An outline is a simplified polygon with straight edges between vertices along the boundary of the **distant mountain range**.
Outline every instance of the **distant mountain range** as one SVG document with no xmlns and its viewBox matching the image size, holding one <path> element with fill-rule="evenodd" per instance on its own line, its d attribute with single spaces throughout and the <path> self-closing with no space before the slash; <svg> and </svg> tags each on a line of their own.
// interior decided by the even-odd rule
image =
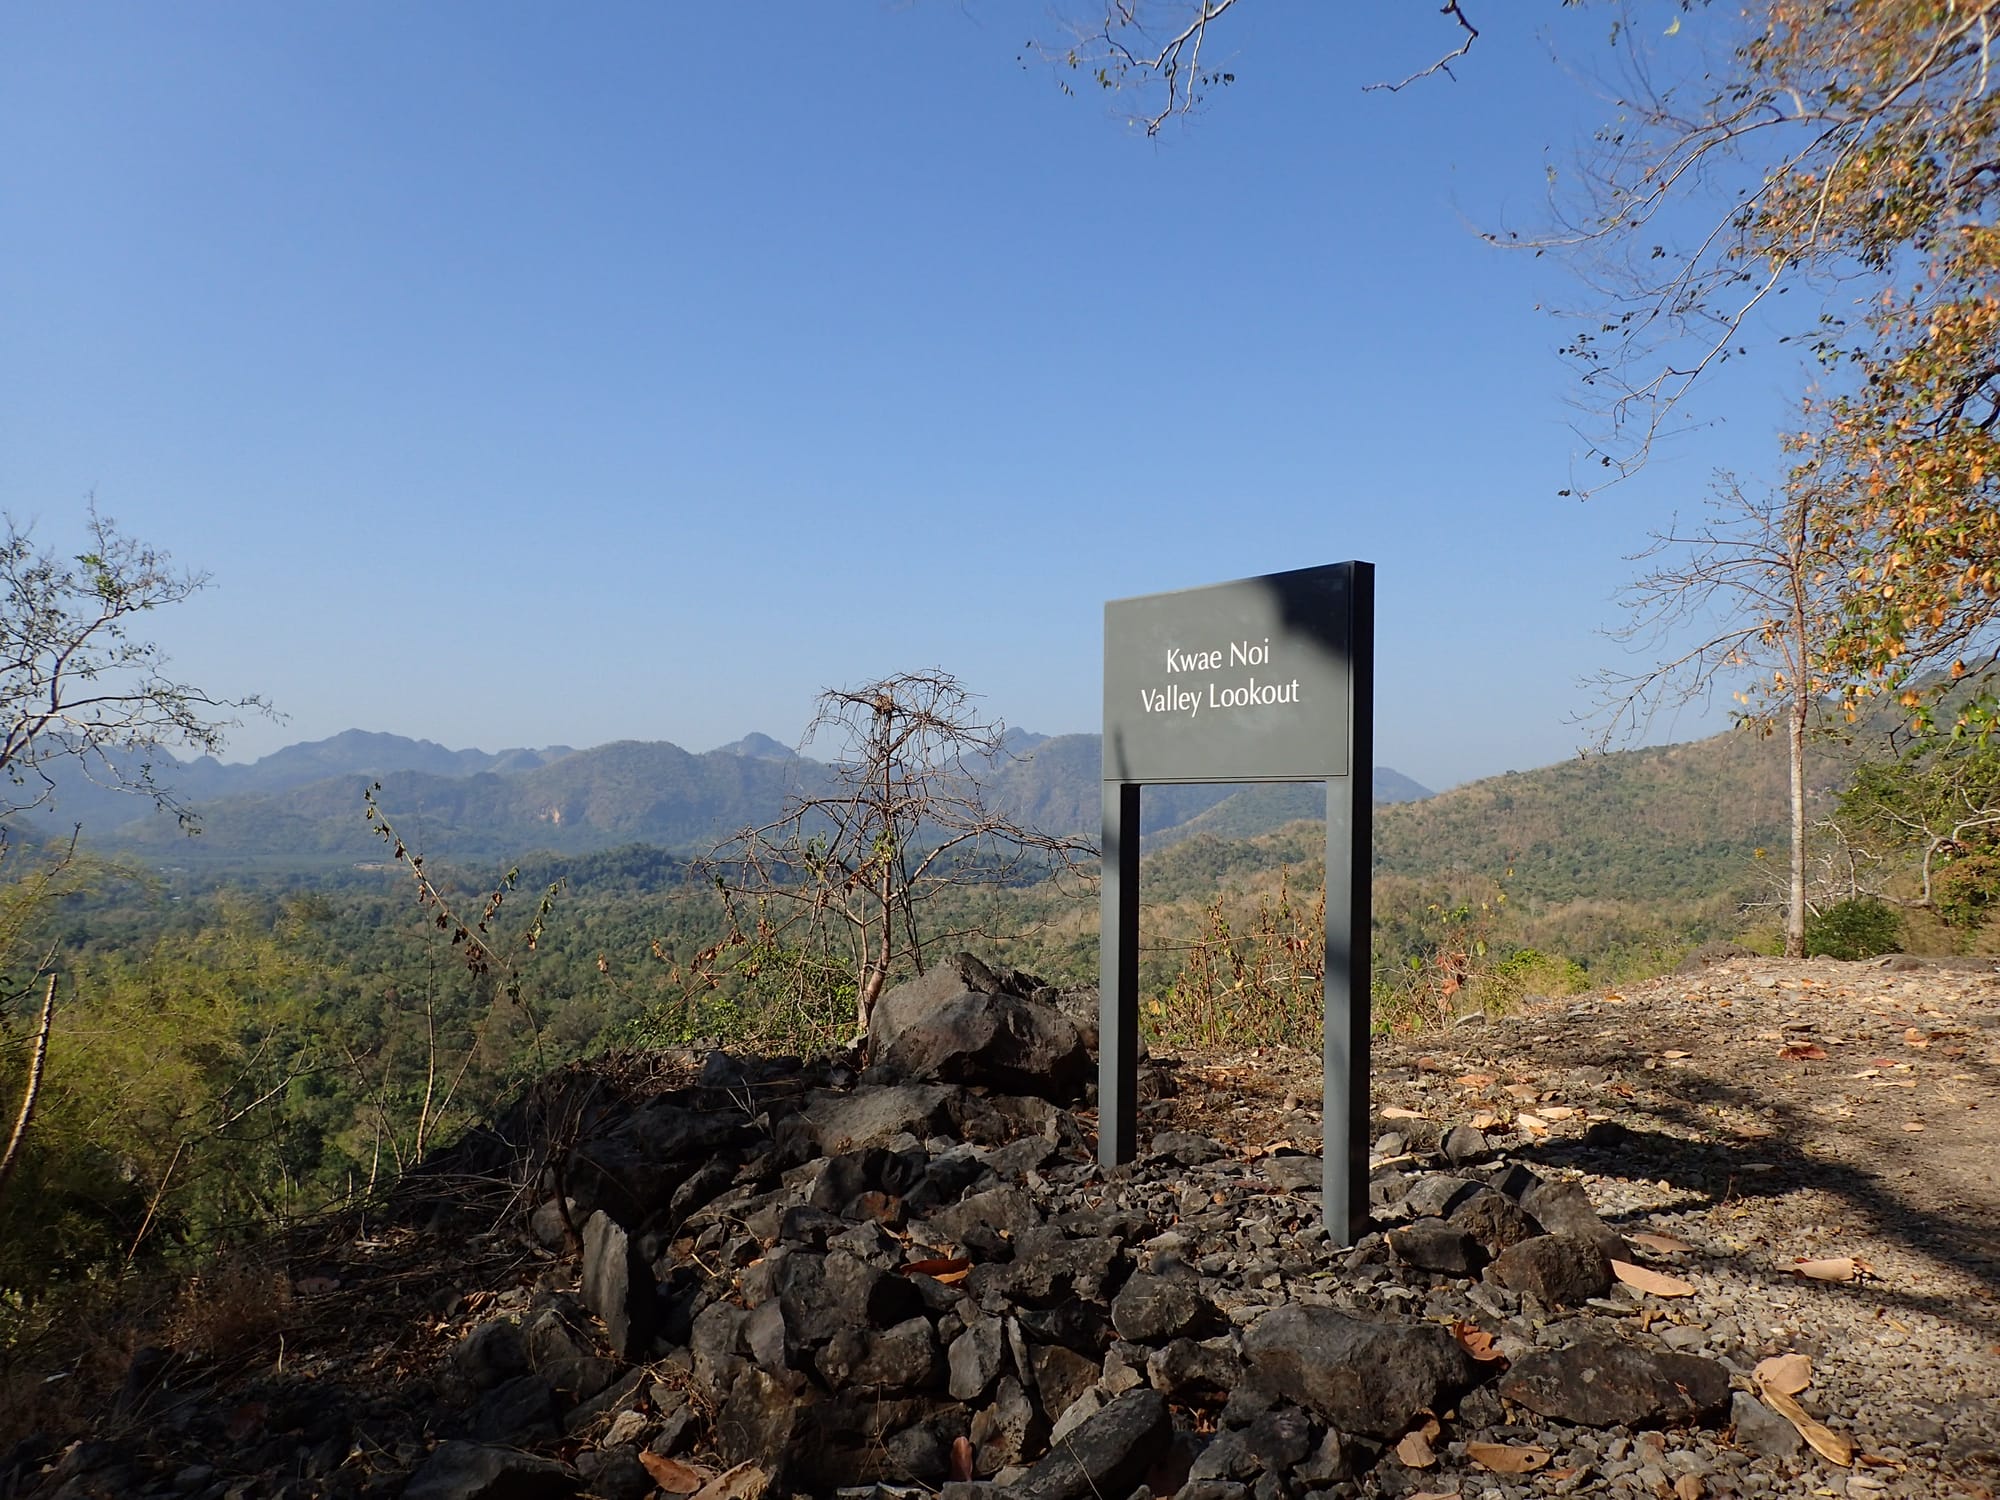
<svg viewBox="0 0 2000 1500">
<path fill-rule="evenodd" d="M 350 730 L 323 740 L 288 746 L 247 765 L 155 754 L 153 777 L 200 817 L 202 833 L 192 840 L 142 799 L 95 785 L 72 773 L 60 776 L 54 806 L 23 816 L 49 834 L 82 824 L 88 842 L 178 864 L 320 865 L 380 859 L 385 851 L 363 819 L 363 792 L 379 780 L 378 801 L 408 843 L 451 859 L 509 858 L 533 850 L 578 854 L 640 842 L 683 854 L 704 851 L 733 832 L 778 817 L 788 794 L 823 782 L 828 768 L 761 732 L 698 755 L 666 742 L 621 741 L 582 750 L 561 746 L 483 753 L 390 734 Z M 1099 736 L 1044 736 L 1009 730 L 1004 758 L 976 768 L 991 804 L 1023 824 L 1049 832 L 1096 834 L 1101 815 Z M 1257 832 L 1324 811 L 1319 787 L 1202 785 L 1148 788 L 1143 799 L 1143 826 L 1152 838 L 1194 825 L 1216 833 Z M 1381 803 L 1428 797 L 1428 790 L 1389 768 L 1376 768 L 1373 793 Z"/>
</svg>

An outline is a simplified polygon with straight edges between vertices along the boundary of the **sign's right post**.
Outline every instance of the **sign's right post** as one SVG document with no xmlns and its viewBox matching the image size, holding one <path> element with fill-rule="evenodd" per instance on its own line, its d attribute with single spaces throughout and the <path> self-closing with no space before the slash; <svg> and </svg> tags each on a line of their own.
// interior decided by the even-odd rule
<svg viewBox="0 0 2000 1500">
<path fill-rule="evenodd" d="M 1372 902 L 1371 898 L 1374 616 L 1374 569 L 1366 565 L 1352 566 L 1349 668 L 1350 775 L 1327 781 L 1323 1046 L 1323 1221 L 1332 1244 L 1351 1245 L 1367 1223 L 1370 1078 Z"/>
</svg>

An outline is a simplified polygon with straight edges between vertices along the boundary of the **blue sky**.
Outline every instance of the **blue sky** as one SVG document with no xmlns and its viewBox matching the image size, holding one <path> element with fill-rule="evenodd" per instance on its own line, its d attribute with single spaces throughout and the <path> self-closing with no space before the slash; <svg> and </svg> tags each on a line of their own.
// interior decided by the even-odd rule
<svg viewBox="0 0 2000 1500">
<path fill-rule="evenodd" d="M 1066 97 L 1022 44 L 1057 36 L 1044 4 L 959 3 L 111 5 L 85 2 L 0 13 L 0 503 L 62 540 L 86 500 L 215 578 L 212 590 L 152 623 L 186 676 L 221 691 L 266 693 L 290 719 L 237 732 L 232 759 L 357 725 L 483 748 L 662 737 L 699 751 L 754 729 L 795 739 L 819 688 L 934 664 L 955 673 L 1007 722 L 1050 733 L 1097 728 L 1102 601 L 1357 556 L 1379 565 L 1378 759 L 1434 786 L 1561 759 L 1586 739 L 1578 678 L 1622 655 L 1596 634 L 1648 528 L 1698 501 L 1712 468 L 1770 474 L 1798 376 L 1780 357 L 1751 363 L 1707 394 L 1703 426 L 1630 483 L 1586 504 L 1557 496 L 1584 450 L 1552 305 L 1584 299 L 1569 267 L 1484 246 L 1480 228 L 1539 223 L 1549 162 L 1563 167 L 1606 109 L 1582 78 L 1604 57 L 1608 12 L 1497 4 L 1458 81 L 1364 94 L 1456 41 L 1428 3 L 1361 7 L 1255 0 L 1218 43 L 1239 81 L 1198 118 L 1148 142 L 1107 96 Z"/>
</svg>

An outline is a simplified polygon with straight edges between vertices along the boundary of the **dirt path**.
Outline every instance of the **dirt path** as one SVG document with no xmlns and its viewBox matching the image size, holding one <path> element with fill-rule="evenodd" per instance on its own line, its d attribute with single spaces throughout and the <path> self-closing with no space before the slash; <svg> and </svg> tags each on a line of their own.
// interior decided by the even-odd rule
<svg viewBox="0 0 2000 1500">
<path fill-rule="evenodd" d="M 2000 973 L 1993 967 L 1743 959 L 1602 994 L 1533 1004 L 1516 1015 L 1415 1042 L 1378 1041 L 1374 1093 L 1378 1132 L 1420 1147 L 1454 1124 L 1478 1123 L 1518 1159 L 1582 1178 L 1599 1210 L 1623 1230 L 1671 1234 L 1691 1246 L 1673 1268 L 1698 1288 L 1661 1314 L 1716 1348 L 1811 1353 L 1819 1373 L 1807 1405 L 1886 1463 L 1849 1471 L 1842 1494 L 1927 1493 L 1893 1486 L 1900 1458 L 1922 1449 L 1977 1495 L 2000 1483 L 2000 1026 Z M 1317 1138 L 1318 1058 L 1269 1050 L 1251 1054 L 1184 1054 L 1175 1073 L 1181 1092 L 1154 1107 L 1152 1123 L 1204 1131 L 1251 1149 Z M 1852 1259 L 1852 1279 L 1822 1281 L 1798 1273 L 1802 1261 Z M 1378 1157 L 1402 1148 L 1394 1138 L 1376 1140 Z"/>
</svg>

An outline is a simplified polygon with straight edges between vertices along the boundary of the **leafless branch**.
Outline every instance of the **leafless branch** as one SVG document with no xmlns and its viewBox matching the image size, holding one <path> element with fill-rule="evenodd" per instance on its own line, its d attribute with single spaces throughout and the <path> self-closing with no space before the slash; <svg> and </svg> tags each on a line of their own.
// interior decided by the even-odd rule
<svg viewBox="0 0 2000 1500">
<path fill-rule="evenodd" d="M 857 1028 L 865 1033 L 870 1009 L 892 970 L 905 961 L 921 962 L 924 938 L 918 917 L 946 889 L 1039 876 L 1072 867 L 1095 851 L 1085 842 L 1028 829 L 987 804 L 982 780 L 1007 756 L 1003 725 L 980 718 L 967 691 L 952 676 L 936 669 L 895 675 L 857 688 L 828 690 L 800 748 L 831 740 L 834 757 L 822 770 L 801 769 L 816 779 L 793 790 L 780 817 L 721 842 L 702 865 L 703 873 L 721 888 L 731 923 L 763 942 L 788 942 L 820 952 L 843 951 L 857 987 Z M 787 914 L 773 923 L 772 909 L 784 908 Z M 801 768 L 817 766 L 801 754 Z"/>
<path fill-rule="evenodd" d="M 1467 55 L 1480 34 L 1478 30 L 1464 13 L 1458 0 L 1446 0 L 1438 12 L 1454 20 L 1465 35 L 1459 45 L 1424 68 L 1394 82 L 1378 82 L 1362 86 L 1364 92 L 1375 91 L 1397 92 L 1418 81 L 1442 73 L 1456 83 L 1456 76 L 1449 65 Z"/>
</svg>

